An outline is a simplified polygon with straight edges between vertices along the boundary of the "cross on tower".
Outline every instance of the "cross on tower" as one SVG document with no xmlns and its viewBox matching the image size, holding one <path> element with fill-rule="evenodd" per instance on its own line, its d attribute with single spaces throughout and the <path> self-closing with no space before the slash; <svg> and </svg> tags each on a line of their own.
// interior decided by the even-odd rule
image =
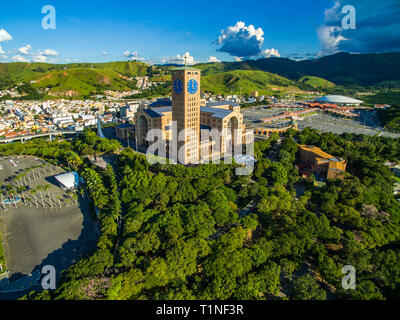
<svg viewBox="0 0 400 320">
<path fill-rule="evenodd" d="M 187 55 L 184 56 L 185 66 L 187 66 L 187 57 L 188 59 Z"/>
</svg>

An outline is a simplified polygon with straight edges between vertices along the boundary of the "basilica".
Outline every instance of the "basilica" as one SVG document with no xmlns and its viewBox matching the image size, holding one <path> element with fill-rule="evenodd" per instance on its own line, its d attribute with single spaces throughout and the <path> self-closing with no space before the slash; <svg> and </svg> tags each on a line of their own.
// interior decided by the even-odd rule
<svg viewBox="0 0 400 320">
<path fill-rule="evenodd" d="M 201 70 L 186 66 L 171 70 L 172 100 L 160 100 L 137 112 L 135 116 L 137 145 L 147 147 L 151 143 L 148 138 L 149 130 L 156 129 L 162 132 L 162 138 L 166 143 L 168 152 L 172 152 L 169 147 L 173 139 L 177 139 L 173 133 L 173 124 L 177 130 L 178 134 L 184 129 L 185 137 L 177 141 L 177 147 L 182 153 L 179 162 L 183 164 L 191 164 L 200 163 L 212 157 L 222 157 L 239 145 L 243 148 L 253 141 L 253 131 L 246 129 L 243 123 L 243 115 L 240 111 L 240 105 L 230 101 L 224 101 L 209 103 L 202 103 L 200 93 Z M 215 135 L 216 131 L 220 134 Z M 213 139 L 209 137 L 218 137 Z"/>
</svg>

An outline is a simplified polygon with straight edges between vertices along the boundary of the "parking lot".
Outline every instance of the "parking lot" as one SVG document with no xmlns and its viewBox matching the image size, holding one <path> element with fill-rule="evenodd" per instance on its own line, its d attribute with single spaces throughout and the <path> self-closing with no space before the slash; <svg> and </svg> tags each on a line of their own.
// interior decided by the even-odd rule
<svg viewBox="0 0 400 320">
<path fill-rule="evenodd" d="M 302 120 L 297 122 L 299 130 L 303 130 L 304 128 L 309 127 L 319 130 L 323 132 L 331 132 L 336 134 L 349 133 L 362 134 L 371 136 L 378 135 L 386 136 L 394 138 L 400 137 L 400 134 L 391 133 L 386 131 L 375 123 L 370 123 L 374 120 L 368 117 L 368 125 L 366 122 L 364 126 L 364 120 L 365 119 L 361 118 L 354 120 L 336 117 L 325 113 L 318 113 L 318 114 L 307 117 Z"/>
<path fill-rule="evenodd" d="M 392 133 L 384 130 L 380 125 L 378 117 L 374 111 L 366 110 L 355 111 L 361 116 L 359 118 L 352 120 L 334 116 L 323 112 L 304 117 L 303 120 L 297 120 L 298 129 L 302 130 L 308 127 L 324 132 L 331 132 L 337 134 L 348 133 L 363 134 L 372 136 L 379 135 L 395 138 L 399 138 L 400 134 Z M 245 124 L 253 128 L 255 127 L 266 126 L 260 120 L 264 118 L 275 116 L 286 111 L 282 109 L 268 109 L 265 107 L 252 107 L 241 110 L 243 111 Z M 271 122 L 266 125 L 269 127 L 275 127 L 279 128 L 290 122 L 288 121 Z"/>
<path fill-rule="evenodd" d="M 259 106 L 261 107 L 252 107 L 246 108 L 241 110 L 244 116 L 244 122 L 246 123 L 250 123 L 254 121 L 258 121 L 264 118 L 275 116 L 284 112 L 288 110 L 270 109 L 268 109 L 268 108 L 264 106 Z"/>
<path fill-rule="evenodd" d="M 0 206 L 0 224 L 3 237 L 5 254 L 11 282 L 12 281 L 30 273 L 43 265 L 53 265 L 58 273 L 95 248 L 98 235 L 97 224 L 89 209 L 87 198 L 81 197 L 74 199 L 57 185 L 54 175 L 64 171 L 59 168 L 50 166 L 42 161 L 31 158 L 20 159 L 14 158 L 14 162 L 19 162 L 18 166 L 11 166 L 10 159 L 0 158 L 0 164 L 3 168 L 0 172 L 0 185 L 21 186 L 25 183 L 29 184 L 29 189 L 33 190 L 39 186 L 48 185 L 48 191 L 17 193 L 21 199 L 18 203 Z M 26 172 L 28 168 L 36 167 L 43 164 L 47 167 L 33 172 L 16 182 L 15 177 L 22 172 Z M 3 200 L 7 197 L 3 195 Z"/>
</svg>

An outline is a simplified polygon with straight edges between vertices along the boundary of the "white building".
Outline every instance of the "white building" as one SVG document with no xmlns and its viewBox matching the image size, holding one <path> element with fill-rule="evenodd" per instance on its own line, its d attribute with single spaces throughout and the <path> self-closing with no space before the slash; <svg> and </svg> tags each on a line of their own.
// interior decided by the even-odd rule
<svg viewBox="0 0 400 320">
<path fill-rule="evenodd" d="M 362 104 L 364 102 L 363 101 L 348 97 L 344 96 L 336 95 L 328 95 L 316 99 L 317 102 L 322 103 L 327 103 L 339 105 L 353 105 L 358 106 Z"/>
<path fill-rule="evenodd" d="M 55 179 L 59 182 L 60 186 L 64 189 L 72 189 L 78 187 L 81 182 L 81 178 L 79 176 L 77 172 L 69 172 L 67 173 L 66 173 L 55 176 Z"/>
</svg>

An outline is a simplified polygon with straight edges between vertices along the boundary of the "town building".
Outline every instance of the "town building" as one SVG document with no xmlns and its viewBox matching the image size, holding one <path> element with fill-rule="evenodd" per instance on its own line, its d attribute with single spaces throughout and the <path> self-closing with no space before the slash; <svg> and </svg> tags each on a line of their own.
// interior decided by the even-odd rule
<svg viewBox="0 0 400 320">
<path fill-rule="evenodd" d="M 299 145 L 300 165 L 301 172 L 306 175 L 313 173 L 317 178 L 321 179 L 326 178 L 326 179 L 339 178 L 343 175 L 341 174 L 346 171 L 346 166 L 347 164 L 345 160 L 340 158 L 335 157 L 323 151 L 319 148 L 315 146 Z"/>
<path fill-rule="evenodd" d="M 251 96 L 257 98 L 259 97 L 259 92 L 257 91 L 253 91 L 252 93 L 251 91 Z"/>
<path fill-rule="evenodd" d="M 132 104 L 126 103 L 126 105 L 120 108 L 120 118 L 125 121 L 131 121 L 134 117 L 135 113 L 136 113 L 140 106 L 140 104 L 138 103 L 130 103 Z"/>
</svg>

